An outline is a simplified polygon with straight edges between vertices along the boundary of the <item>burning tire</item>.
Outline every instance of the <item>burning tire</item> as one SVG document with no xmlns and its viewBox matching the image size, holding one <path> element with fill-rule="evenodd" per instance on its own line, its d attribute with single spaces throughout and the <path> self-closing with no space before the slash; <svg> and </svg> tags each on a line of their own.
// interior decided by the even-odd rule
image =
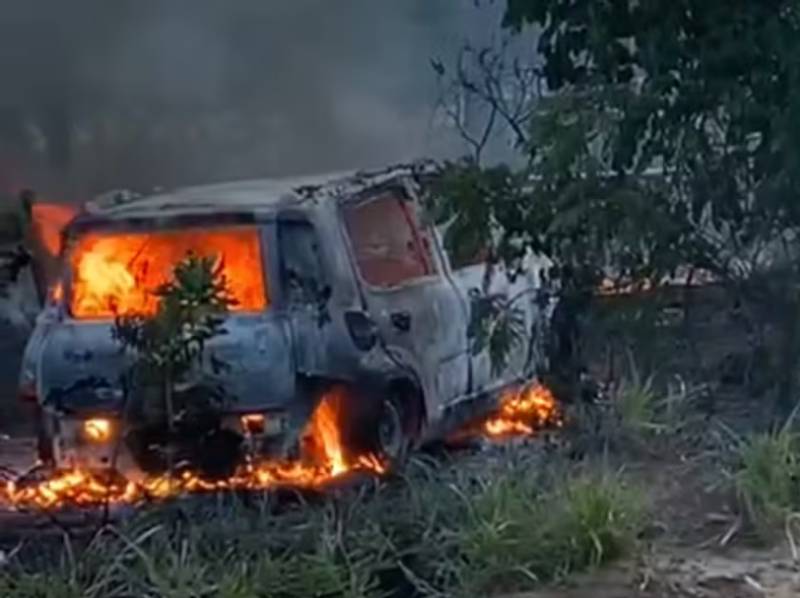
<svg viewBox="0 0 800 598">
<path fill-rule="evenodd" d="M 340 421 L 346 450 L 351 459 L 358 460 L 361 456 L 370 455 L 380 460 L 383 464 L 386 471 L 402 469 L 419 435 L 421 418 L 421 398 L 408 384 L 397 383 L 388 386 L 381 385 L 366 392 L 360 392 L 351 388 L 347 394 L 347 406 L 342 411 L 345 415 Z"/>
<path fill-rule="evenodd" d="M 38 409 L 34 419 L 35 423 L 35 431 L 37 447 L 37 455 L 40 462 L 44 465 L 49 467 L 53 465 L 55 461 L 54 442 L 52 435 L 48 432 L 44 414 L 41 409 Z"/>
<path fill-rule="evenodd" d="M 374 429 L 375 438 L 374 442 L 376 451 L 387 461 L 390 469 L 399 470 L 404 466 L 419 434 L 421 425 L 421 400 L 416 392 L 399 385 L 390 389 L 389 393 L 381 402 Z"/>
</svg>

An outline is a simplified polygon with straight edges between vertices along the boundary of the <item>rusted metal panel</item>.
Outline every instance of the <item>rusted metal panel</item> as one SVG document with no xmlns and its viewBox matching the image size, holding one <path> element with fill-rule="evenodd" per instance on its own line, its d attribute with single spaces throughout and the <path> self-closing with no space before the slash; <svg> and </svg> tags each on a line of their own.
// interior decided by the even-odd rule
<svg viewBox="0 0 800 598">
<path fill-rule="evenodd" d="M 295 394 L 290 331 L 286 319 L 276 315 L 240 315 L 228 318 L 226 325 L 227 334 L 211 340 L 208 345 L 206 359 L 222 362 L 227 366 L 219 376 L 231 398 L 230 410 L 234 412 L 285 407 Z M 99 389 L 112 389 L 122 392 L 121 379 L 132 358 L 123 354 L 120 345 L 111 338 L 111 323 L 79 323 L 66 321 L 51 328 L 38 351 L 39 389 L 39 394 L 47 407 L 60 411 L 80 409 L 82 404 L 101 408 L 105 397 L 110 399 L 113 394 Z M 80 381 L 96 381 L 87 387 L 84 395 L 65 396 L 66 392 Z"/>
</svg>

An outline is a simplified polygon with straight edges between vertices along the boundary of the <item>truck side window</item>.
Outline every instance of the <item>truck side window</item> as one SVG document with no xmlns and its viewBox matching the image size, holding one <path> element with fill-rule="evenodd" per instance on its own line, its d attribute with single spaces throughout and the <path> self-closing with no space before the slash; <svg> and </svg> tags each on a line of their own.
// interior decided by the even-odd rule
<svg viewBox="0 0 800 598">
<path fill-rule="evenodd" d="M 308 304 L 318 304 L 325 283 L 320 256 L 320 251 L 317 237 L 313 228 L 309 223 L 301 222 L 281 222 L 279 227 L 280 260 L 281 266 L 281 284 L 284 294 L 289 305 Z"/>
<path fill-rule="evenodd" d="M 368 284 L 384 288 L 396 286 L 417 278 L 433 274 L 436 270 L 430 247 L 430 240 L 419 226 L 413 204 L 398 196 L 396 192 L 388 191 L 366 201 L 344 208 L 344 218 L 360 274 Z"/>
</svg>

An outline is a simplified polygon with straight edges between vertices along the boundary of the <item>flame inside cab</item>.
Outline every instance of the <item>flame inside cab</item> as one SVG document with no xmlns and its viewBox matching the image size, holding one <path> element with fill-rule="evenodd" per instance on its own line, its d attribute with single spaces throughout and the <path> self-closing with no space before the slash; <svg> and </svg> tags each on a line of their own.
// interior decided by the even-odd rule
<svg viewBox="0 0 800 598">
<path fill-rule="evenodd" d="M 235 302 L 231 311 L 261 311 L 269 304 L 269 298 L 263 273 L 262 250 L 258 230 L 253 227 L 231 227 L 227 228 L 184 228 L 180 230 L 118 233 L 92 232 L 80 237 L 70 253 L 71 278 L 70 308 L 72 315 L 79 319 L 100 319 L 136 313 L 148 315 L 156 312 L 159 298 L 153 293 L 159 286 L 169 280 L 174 268 L 188 253 L 220 259 L 228 288 Z"/>
</svg>

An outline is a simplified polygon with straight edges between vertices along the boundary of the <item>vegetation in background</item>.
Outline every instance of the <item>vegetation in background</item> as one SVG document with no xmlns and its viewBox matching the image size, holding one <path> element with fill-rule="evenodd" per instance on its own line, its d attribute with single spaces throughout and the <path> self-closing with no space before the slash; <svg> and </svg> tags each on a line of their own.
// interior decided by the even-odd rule
<svg viewBox="0 0 800 598">
<path fill-rule="evenodd" d="M 800 285 L 796 241 L 800 212 L 798 206 L 800 146 L 799 12 L 792 0 L 725 4 L 652 2 L 570 2 L 566 0 L 509 0 L 504 23 L 512 35 L 534 25 L 541 31 L 529 54 L 543 57 L 529 81 L 528 110 L 500 113 L 514 132 L 525 165 L 516 171 L 503 167 L 485 167 L 473 159 L 445 166 L 444 187 L 433 192 L 437 213 L 459 225 L 448 241 L 452 251 L 467 251 L 469 242 L 491 243 L 496 259 L 515 260 L 523 246 L 549 256 L 556 265 L 552 273 L 562 293 L 557 364 L 568 358 L 579 362 L 563 375 L 578 379 L 582 325 L 599 282 L 609 278 L 620 284 L 657 283 L 683 265 L 710 272 L 747 308 L 744 312 L 754 325 L 767 324 L 781 340 L 774 360 L 776 383 L 772 389 L 780 414 L 786 415 L 794 405 L 800 349 Z M 503 104 L 504 85 L 521 81 L 515 70 L 496 66 L 521 62 L 492 58 L 491 48 L 474 64 L 475 76 L 467 78 L 462 64 L 450 76 L 493 115 Z M 436 65 L 441 77 L 448 76 L 444 65 Z"/>
</svg>

